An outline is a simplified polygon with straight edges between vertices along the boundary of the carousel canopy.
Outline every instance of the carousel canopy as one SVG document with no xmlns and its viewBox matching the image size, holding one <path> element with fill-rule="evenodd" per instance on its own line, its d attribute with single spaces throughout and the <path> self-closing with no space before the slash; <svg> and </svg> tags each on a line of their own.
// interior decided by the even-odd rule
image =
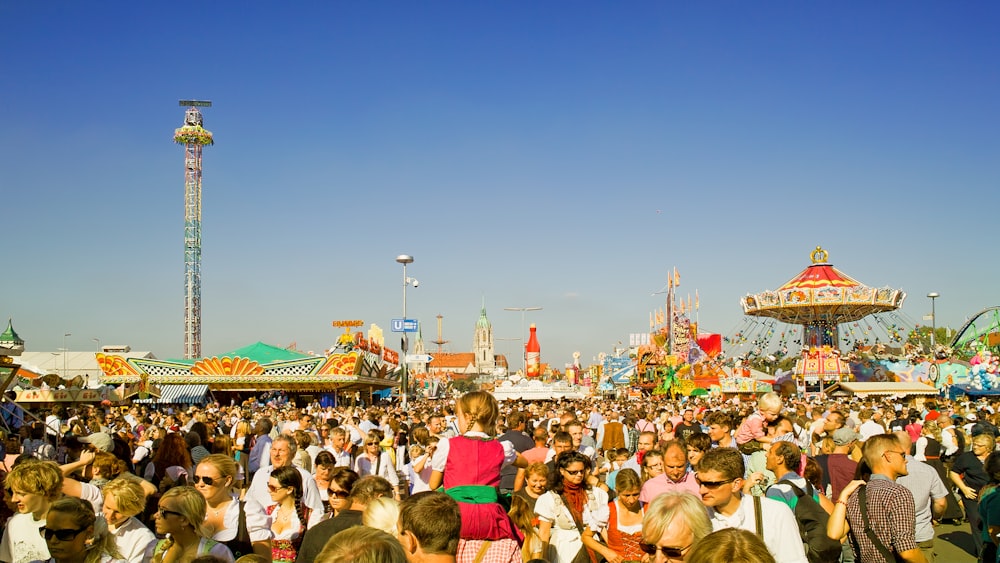
<svg viewBox="0 0 1000 563">
<path fill-rule="evenodd" d="M 803 325 L 839 324 L 856 321 L 873 314 L 895 310 L 901 306 L 906 295 L 903 291 L 890 288 L 874 288 L 868 287 L 841 272 L 827 262 L 828 253 L 818 246 L 811 256 L 813 264 L 776 290 L 747 295 L 740 300 L 745 314 L 774 318 L 784 323 Z"/>
</svg>

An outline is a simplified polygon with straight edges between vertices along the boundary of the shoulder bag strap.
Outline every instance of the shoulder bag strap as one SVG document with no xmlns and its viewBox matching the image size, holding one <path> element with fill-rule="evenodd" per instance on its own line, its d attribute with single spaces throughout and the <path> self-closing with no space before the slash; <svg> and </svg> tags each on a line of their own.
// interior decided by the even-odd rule
<svg viewBox="0 0 1000 563">
<path fill-rule="evenodd" d="M 879 539 L 872 529 L 868 516 L 866 486 L 862 485 L 858 490 L 858 498 L 859 506 L 865 533 L 876 549 L 887 563 L 891 563 L 895 562 L 895 558 L 892 553 Z"/>
<path fill-rule="evenodd" d="M 763 530 L 762 507 L 762 503 L 759 496 L 754 495 L 753 500 L 755 515 L 755 529 L 757 537 L 763 541 Z"/>
<path fill-rule="evenodd" d="M 239 508 L 239 513 L 238 532 L 236 538 L 245 541 L 250 541 L 246 520 L 245 503 L 247 501 L 238 500 Z"/>
</svg>

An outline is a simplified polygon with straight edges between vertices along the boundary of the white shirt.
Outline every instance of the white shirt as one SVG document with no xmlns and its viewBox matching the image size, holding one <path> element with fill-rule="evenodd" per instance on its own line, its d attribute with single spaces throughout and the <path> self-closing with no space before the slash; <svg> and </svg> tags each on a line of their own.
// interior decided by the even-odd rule
<svg viewBox="0 0 1000 563">
<path fill-rule="evenodd" d="M 113 533 L 118 549 L 124 560 L 130 563 L 142 563 L 146 548 L 156 540 L 155 534 L 136 518 L 130 517 L 123 522 L 121 526 L 117 527 Z"/>
<path fill-rule="evenodd" d="M 272 466 L 262 468 L 256 472 L 244 498 L 249 502 L 245 508 L 248 514 L 252 511 L 264 511 L 264 508 L 273 504 L 267 487 L 271 474 L 274 469 Z M 302 478 L 304 491 L 302 501 L 307 506 L 314 512 L 318 512 L 321 515 L 326 511 L 314 477 L 308 472 L 300 468 L 296 467 Z"/>
<path fill-rule="evenodd" d="M 885 432 L 885 428 L 873 420 L 869 419 L 859 426 L 859 433 L 863 442 L 872 436 L 886 433 Z"/>
<path fill-rule="evenodd" d="M 760 497 L 762 511 L 763 539 L 769 551 L 774 557 L 777 563 L 808 563 L 796 520 L 794 514 L 786 504 L 770 498 Z M 753 498 L 744 494 L 738 509 L 730 516 L 726 516 L 709 507 L 708 511 L 714 530 L 737 528 L 756 533 L 756 522 Z"/>
</svg>

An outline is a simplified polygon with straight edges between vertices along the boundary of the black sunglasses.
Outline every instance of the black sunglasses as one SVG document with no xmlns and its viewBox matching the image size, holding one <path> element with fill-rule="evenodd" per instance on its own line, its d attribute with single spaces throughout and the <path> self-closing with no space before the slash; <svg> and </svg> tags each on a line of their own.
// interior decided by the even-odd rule
<svg viewBox="0 0 1000 563">
<path fill-rule="evenodd" d="M 171 515 L 182 517 L 184 515 L 179 512 L 158 508 L 157 512 L 163 517 Z"/>
<path fill-rule="evenodd" d="M 660 547 L 640 541 L 639 546 L 644 553 L 651 555 L 655 555 L 658 551 L 668 558 L 674 559 L 678 559 L 682 558 L 685 551 L 691 547 L 691 545 L 682 548 L 672 547 Z"/>
<path fill-rule="evenodd" d="M 215 478 L 209 476 L 205 476 L 195 475 L 192 480 L 194 485 L 199 483 L 199 482 L 203 483 L 208 486 L 212 486 L 216 482 Z"/>
<path fill-rule="evenodd" d="M 586 473 L 586 469 L 575 470 L 571 470 L 567 469 L 562 469 L 568 474 L 572 476 L 575 476 L 582 475 Z"/>
<path fill-rule="evenodd" d="M 44 526 L 39 529 L 39 534 L 47 541 L 51 540 L 54 535 L 59 541 L 66 542 L 72 540 L 87 528 L 75 529 L 65 529 L 55 530 Z"/>
<path fill-rule="evenodd" d="M 328 493 L 330 497 L 334 497 L 342 499 L 346 499 L 350 497 L 350 493 L 346 491 L 335 491 L 331 489 L 328 489 Z"/>
<path fill-rule="evenodd" d="M 695 480 L 699 486 L 703 486 L 707 488 L 712 489 L 716 488 L 722 485 L 734 482 L 736 480 L 735 478 L 721 481 L 706 481 L 695 477 Z"/>
</svg>

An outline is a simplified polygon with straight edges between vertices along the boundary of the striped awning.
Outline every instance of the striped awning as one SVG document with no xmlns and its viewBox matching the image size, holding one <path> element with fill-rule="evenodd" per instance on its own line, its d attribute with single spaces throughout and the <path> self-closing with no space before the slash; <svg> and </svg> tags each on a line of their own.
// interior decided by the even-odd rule
<svg viewBox="0 0 1000 563">
<path fill-rule="evenodd" d="M 204 402 L 208 391 L 208 384 L 186 384 L 184 385 L 158 385 L 161 395 L 159 399 L 152 397 L 148 399 L 134 399 L 135 403 L 181 404 L 195 404 Z"/>
</svg>

